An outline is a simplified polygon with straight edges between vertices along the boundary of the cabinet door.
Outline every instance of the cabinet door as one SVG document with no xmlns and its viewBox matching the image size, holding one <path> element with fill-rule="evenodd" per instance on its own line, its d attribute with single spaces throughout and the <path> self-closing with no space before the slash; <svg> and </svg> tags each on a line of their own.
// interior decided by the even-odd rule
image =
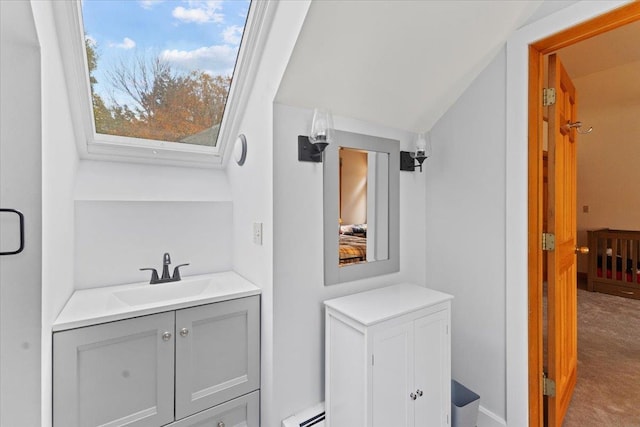
<svg viewBox="0 0 640 427">
<path fill-rule="evenodd" d="M 450 342 L 448 330 L 449 318 L 448 311 L 440 311 L 416 320 L 414 324 L 415 358 L 415 390 L 423 393 L 415 401 L 415 426 L 446 426 L 450 408 Z"/>
<path fill-rule="evenodd" d="M 370 410 L 373 427 L 408 427 L 414 425 L 414 402 L 409 395 L 413 392 L 413 356 L 414 352 L 413 333 L 413 322 L 408 322 L 400 325 L 383 329 L 374 333 L 373 340 L 373 361 L 371 383 L 371 389 L 372 397 Z"/>
<path fill-rule="evenodd" d="M 131 426 L 161 426 L 174 420 L 173 392 L 174 384 L 174 311 L 158 314 L 55 333 L 54 338 L 53 383 L 53 407 L 54 427 Z"/>
<path fill-rule="evenodd" d="M 171 427 L 259 427 L 259 391 L 255 391 L 247 395 L 245 395 L 183 419 L 172 424 Z"/>
<path fill-rule="evenodd" d="M 260 372 L 260 351 L 259 296 L 254 296 L 176 311 L 176 420 L 255 390 L 259 388 Z"/>
</svg>

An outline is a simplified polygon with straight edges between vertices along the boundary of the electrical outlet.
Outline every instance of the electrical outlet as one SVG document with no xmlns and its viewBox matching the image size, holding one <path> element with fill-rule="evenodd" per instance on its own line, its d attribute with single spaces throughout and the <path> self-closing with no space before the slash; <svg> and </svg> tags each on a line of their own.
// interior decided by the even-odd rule
<svg viewBox="0 0 640 427">
<path fill-rule="evenodd" d="M 253 242 L 258 245 L 262 245 L 262 232 L 263 224 L 261 223 L 253 223 Z"/>
</svg>

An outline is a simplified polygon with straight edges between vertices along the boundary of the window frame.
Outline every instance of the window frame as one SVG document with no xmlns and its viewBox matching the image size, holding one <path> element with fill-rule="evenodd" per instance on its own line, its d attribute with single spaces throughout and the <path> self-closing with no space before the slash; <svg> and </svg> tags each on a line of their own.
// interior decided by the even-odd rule
<svg viewBox="0 0 640 427">
<path fill-rule="evenodd" d="M 81 0 L 52 2 L 65 74 L 69 102 L 78 151 L 81 159 L 161 164 L 179 166 L 212 167 L 222 167 L 229 156 L 225 154 L 235 139 L 257 70 L 257 66 L 273 17 L 275 7 L 268 1 L 251 1 L 233 76 L 219 132 L 217 143 L 215 147 L 103 134 L 96 133 L 87 59 L 81 4 Z"/>
</svg>

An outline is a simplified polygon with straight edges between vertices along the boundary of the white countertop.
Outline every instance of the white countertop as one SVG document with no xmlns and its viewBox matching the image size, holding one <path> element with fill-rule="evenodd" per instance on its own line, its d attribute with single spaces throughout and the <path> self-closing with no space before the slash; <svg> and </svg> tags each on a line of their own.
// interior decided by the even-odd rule
<svg viewBox="0 0 640 427">
<path fill-rule="evenodd" d="M 253 284 L 236 273 L 230 271 L 220 273 L 183 277 L 182 281 L 151 285 L 147 282 L 80 290 L 74 292 L 51 327 L 54 332 L 145 315 L 261 294 L 261 290 Z"/>
<path fill-rule="evenodd" d="M 326 306 L 343 314 L 362 324 L 367 326 L 443 302 L 453 299 L 451 295 L 413 284 L 404 283 L 354 294 L 325 301 Z"/>
</svg>

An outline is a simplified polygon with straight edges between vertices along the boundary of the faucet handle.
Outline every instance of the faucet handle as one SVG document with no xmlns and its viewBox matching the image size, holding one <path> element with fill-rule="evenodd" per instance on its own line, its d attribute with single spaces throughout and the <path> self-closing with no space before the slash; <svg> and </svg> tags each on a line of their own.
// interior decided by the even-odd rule
<svg viewBox="0 0 640 427">
<path fill-rule="evenodd" d="M 149 270 L 153 272 L 152 273 L 151 277 L 150 284 L 154 284 L 158 282 L 159 280 L 159 278 L 157 270 L 154 268 L 140 268 L 140 272 L 141 271 Z"/>
<path fill-rule="evenodd" d="M 184 263 L 186 264 L 182 264 L 175 266 L 172 277 L 172 281 L 177 281 L 181 280 L 181 277 L 179 269 L 181 267 L 191 265 L 188 263 Z"/>
</svg>

